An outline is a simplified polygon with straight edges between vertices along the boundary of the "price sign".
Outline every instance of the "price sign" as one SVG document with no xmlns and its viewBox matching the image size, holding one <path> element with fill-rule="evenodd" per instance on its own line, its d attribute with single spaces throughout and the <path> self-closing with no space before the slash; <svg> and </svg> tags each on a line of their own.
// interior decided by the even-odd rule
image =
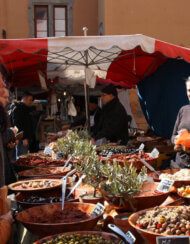
<svg viewBox="0 0 190 244">
<path fill-rule="evenodd" d="M 136 240 L 135 236 L 129 231 L 125 234 L 130 240 L 130 242 L 131 244 L 135 242 Z M 121 240 L 119 244 L 124 244 L 123 240 L 122 242 Z"/>
<path fill-rule="evenodd" d="M 136 240 L 136 239 L 133 234 L 129 231 L 125 234 L 132 240 L 133 244 Z"/>
<path fill-rule="evenodd" d="M 157 188 L 158 191 L 164 192 L 168 192 L 173 184 L 174 182 L 174 180 L 169 179 L 165 178 L 163 179 L 162 179 Z"/>
<path fill-rule="evenodd" d="M 64 203 L 65 199 L 66 187 L 67 177 L 63 177 L 62 180 L 62 210 L 64 210 Z"/>
<path fill-rule="evenodd" d="M 157 158 L 159 155 L 159 151 L 155 148 L 154 148 L 151 153 L 150 156 L 153 158 Z"/>
<path fill-rule="evenodd" d="M 75 182 L 77 176 L 75 175 L 73 175 L 71 179 L 71 183 Z"/>
<path fill-rule="evenodd" d="M 110 156 L 111 158 L 112 152 L 109 152 L 106 158 L 106 160 L 109 160 Z"/>
<path fill-rule="evenodd" d="M 140 144 L 138 151 L 139 149 L 139 153 L 141 153 L 143 150 L 145 146 L 142 142 L 141 145 Z"/>
<path fill-rule="evenodd" d="M 69 164 L 68 167 L 69 171 L 72 167 L 72 164 Z"/>
<path fill-rule="evenodd" d="M 48 155 L 52 155 L 52 149 L 48 148 L 50 147 L 45 147 L 44 152 L 44 154 Z"/>
<path fill-rule="evenodd" d="M 176 236 L 172 237 L 156 237 L 156 243 L 159 244 L 190 244 L 190 237 Z"/>
<path fill-rule="evenodd" d="M 56 155 L 55 159 L 63 159 L 63 153 L 61 152 L 57 152 Z"/>
<path fill-rule="evenodd" d="M 104 205 L 100 204 L 102 203 L 97 203 L 95 208 L 91 214 L 91 216 L 97 216 L 103 213 L 105 208 Z"/>
</svg>

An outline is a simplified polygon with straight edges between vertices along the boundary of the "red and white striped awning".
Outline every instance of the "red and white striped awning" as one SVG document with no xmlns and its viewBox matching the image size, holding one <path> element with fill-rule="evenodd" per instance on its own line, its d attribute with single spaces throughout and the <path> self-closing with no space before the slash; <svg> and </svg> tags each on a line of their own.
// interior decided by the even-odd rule
<svg viewBox="0 0 190 244">
<path fill-rule="evenodd" d="M 20 87 L 36 85 L 40 85 L 39 78 L 39 70 L 43 74 L 46 79 L 47 85 L 51 80 L 60 81 L 69 84 L 69 82 L 80 82 L 84 80 L 85 76 L 85 67 L 89 68 L 94 72 L 97 77 L 97 81 L 102 83 L 111 82 L 126 87 L 134 87 L 142 79 L 148 76 L 152 73 L 169 58 L 180 58 L 190 63 L 190 49 L 178 46 L 172 44 L 157 40 L 153 38 L 139 34 L 136 35 L 102 36 L 71 36 L 54 38 L 38 39 L 22 39 L 0 40 L 0 62 L 4 67 L 8 74 L 9 80 L 14 87 Z"/>
</svg>

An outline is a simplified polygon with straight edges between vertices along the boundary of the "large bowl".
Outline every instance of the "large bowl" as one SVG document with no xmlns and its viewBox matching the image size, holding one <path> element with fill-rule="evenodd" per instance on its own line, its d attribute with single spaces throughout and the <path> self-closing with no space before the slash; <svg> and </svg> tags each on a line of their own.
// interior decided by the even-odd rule
<svg viewBox="0 0 190 244">
<path fill-rule="evenodd" d="M 111 204 L 109 205 L 113 205 L 115 209 L 119 209 L 132 212 L 137 211 L 144 209 L 149 208 L 160 205 L 160 204 L 164 202 L 170 193 L 174 191 L 174 190 L 173 186 L 169 192 L 159 192 L 156 190 L 158 186 L 159 183 L 153 182 L 145 182 L 142 187 L 140 193 L 136 195 L 129 201 L 129 200 L 122 197 L 123 196 L 118 196 L 106 195 L 104 191 L 102 191 L 104 198 Z"/>
<path fill-rule="evenodd" d="M 63 170 L 62 171 L 63 167 L 38 167 L 31 169 L 22 171 L 18 173 L 19 178 L 22 179 L 29 178 L 42 177 L 47 178 L 45 177 L 61 178 L 65 175 L 71 170 L 67 168 L 66 168 Z"/>
<path fill-rule="evenodd" d="M 41 237 L 47 236 L 49 235 L 72 231 L 89 230 L 93 230 L 97 222 L 102 215 L 103 214 L 101 214 L 97 216 L 92 216 L 84 220 L 79 220 L 74 222 L 66 223 L 40 223 L 32 222 L 31 219 L 32 216 L 41 216 L 44 214 L 50 216 L 54 216 L 56 211 L 57 212 L 61 212 L 62 211 L 62 207 L 60 203 L 56 204 L 49 204 L 41 206 L 33 207 L 25 210 L 21 212 L 16 216 L 16 220 L 20 222 L 30 231 L 34 234 Z M 65 203 L 64 208 L 65 210 L 72 211 L 72 209 L 77 209 L 82 211 L 85 212 L 90 215 L 94 209 L 96 205 L 95 204 L 81 203 Z"/>
<path fill-rule="evenodd" d="M 29 198 L 32 196 L 40 197 L 51 198 L 49 197 L 57 198 L 61 198 L 62 196 L 62 194 L 61 189 L 53 189 L 53 190 L 46 192 L 39 192 L 41 193 L 35 192 L 37 193 L 33 194 L 26 192 L 22 192 L 18 193 L 15 195 L 15 199 L 18 205 L 23 209 L 31 208 L 32 207 L 39 206 L 47 204 L 51 204 L 52 203 L 34 202 L 27 202 L 23 200 Z M 79 199 L 74 198 L 74 197 L 72 194 L 71 197 L 68 201 L 69 202 L 78 202 Z M 71 191 L 67 188 L 66 191 L 66 195 Z"/>
<path fill-rule="evenodd" d="M 18 181 L 14 183 L 8 185 L 8 188 L 13 191 L 18 192 L 31 192 L 44 191 L 48 191 L 53 189 L 58 188 L 62 186 L 62 180 L 58 179 L 39 178 L 38 179 Z M 35 188 L 25 188 L 21 187 L 23 183 L 24 184 L 27 184 L 33 182 L 37 182 L 39 183 L 44 181 L 48 181 L 54 183 L 54 185 L 52 186 L 43 187 L 39 187 L 39 186 Z"/>
<path fill-rule="evenodd" d="M 76 231 L 74 232 L 69 232 L 63 233 L 61 234 L 71 235 L 75 234 L 88 235 L 88 234 L 95 235 L 99 235 L 103 237 L 104 239 L 113 241 L 115 243 L 119 243 L 120 241 L 120 240 L 116 235 L 109 233 L 104 232 L 92 231 Z M 49 240 L 51 240 L 51 239 L 56 237 L 59 235 L 52 235 L 54 236 L 49 236 L 42 239 L 38 241 L 34 242 L 34 244 L 42 244 Z"/>
<path fill-rule="evenodd" d="M 147 240 L 148 243 L 152 244 L 156 244 L 156 237 L 160 236 L 164 237 L 165 236 L 170 236 L 174 237 L 174 235 L 168 235 L 167 233 L 167 235 L 155 233 L 148 231 L 142 229 L 136 226 L 136 222 L 142 213 L 146 211 L 147 210 L 151 210 L 152 208 L 148 209 L 140 211 L 139 211 L 131 215 L 128 220 L 130 225 L 146 240 Z M 174 208 L 177 206 L 168 206 L 167 208 L 169 209 L 170 208 Z M 167 207 L 163 207 L 161 208 L 165 208 Z"/>
<path fill-rule="evenodd" d="M 183 180 L 178 180 L 174 181 L 174 187 L 178 188 L 186 185 L 190 185 L 190 180 L 185 180 L 181 179 Z M 164 173 L 173 174 L 179 171 L 181 169 L 165 169 L 167 170 L 156 171 L 160 174 Z M 156 173 L 152 172 L 148 174 L 150 175 L 148 176 L 152 177 L 155 182 L 159 182 L 162 180 L 160 180 L 158 175 Z"/>
</svg>

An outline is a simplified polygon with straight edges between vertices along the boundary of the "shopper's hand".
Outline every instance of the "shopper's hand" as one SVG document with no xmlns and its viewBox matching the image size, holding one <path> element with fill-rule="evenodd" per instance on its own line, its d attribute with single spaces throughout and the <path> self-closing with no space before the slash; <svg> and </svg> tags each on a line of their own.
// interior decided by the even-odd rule
<svg viewBox="0 0 190 244">
<path fill-rule="evenodd" d="M 24 147 L 28 146 L 28 141 L 29 140 L 25 139 L 23 141 L 23 146 L 26 146 Z"/>
</svg>

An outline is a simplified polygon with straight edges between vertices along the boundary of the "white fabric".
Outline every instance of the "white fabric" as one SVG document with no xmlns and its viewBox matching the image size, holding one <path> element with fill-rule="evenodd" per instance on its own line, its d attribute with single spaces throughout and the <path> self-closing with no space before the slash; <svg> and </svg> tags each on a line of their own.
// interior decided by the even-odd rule
<svg viewBox="0 0 190 244">
<path fill-rule="evenodd" d="M 140 46 L 142 50 L 148 53 L 153 53 L 155 49 L 155 39 L 139 34 L 137 35 L 131 35 L 109 36 L 83 36 L 79 37 L 75 36 L 70 37 L 68 36 L 66 37 L 48 38 L 48 57 L 47 74 L 48 78 L 60 77 L 66 81 L 74 79 L 78 82 L 80 82 L 82 77 L 85 75 L 84 68 L 86 65 L 99 77 L 105 79 L 106 77 L 107 71 L 112 61 L 120 54 L 122 50 L 133 50 L 136 46 Z"/>
<path fill-rule="evenodd" d="M 90 69 L 85 67 L 85 73 L 86 81 L 87 85 L 91 88 L 95 88 L 96 82 L 96 76 L 94 72 Z"/>
<path fill-rule="evenodd" d="M 53 93 L 51 97 L 51 115 L 55 115 L 58 111 L 57 104 L 57 98 L 55 93 Z"/>
<path fill-rule="evenodd" d="M 77 115 L 77 111 L 73 102 L 73 98 L 71 98 L 68 104 L 68 115 L 76 117 L 75 116 Z"/>
<path fill-rule="evenodd" d="M 133 115 L 131 109 L 130 105 L 129 96 L 128 89 L 122 89 L 122 90 L 118 92 L 118 97 L 121 103 L 124 107 L 128 115 L 130 115 L 132 118 L 131 124 L 131 128 L 138 128 L 137 124 L 136 123 Z"/>
</svg>

